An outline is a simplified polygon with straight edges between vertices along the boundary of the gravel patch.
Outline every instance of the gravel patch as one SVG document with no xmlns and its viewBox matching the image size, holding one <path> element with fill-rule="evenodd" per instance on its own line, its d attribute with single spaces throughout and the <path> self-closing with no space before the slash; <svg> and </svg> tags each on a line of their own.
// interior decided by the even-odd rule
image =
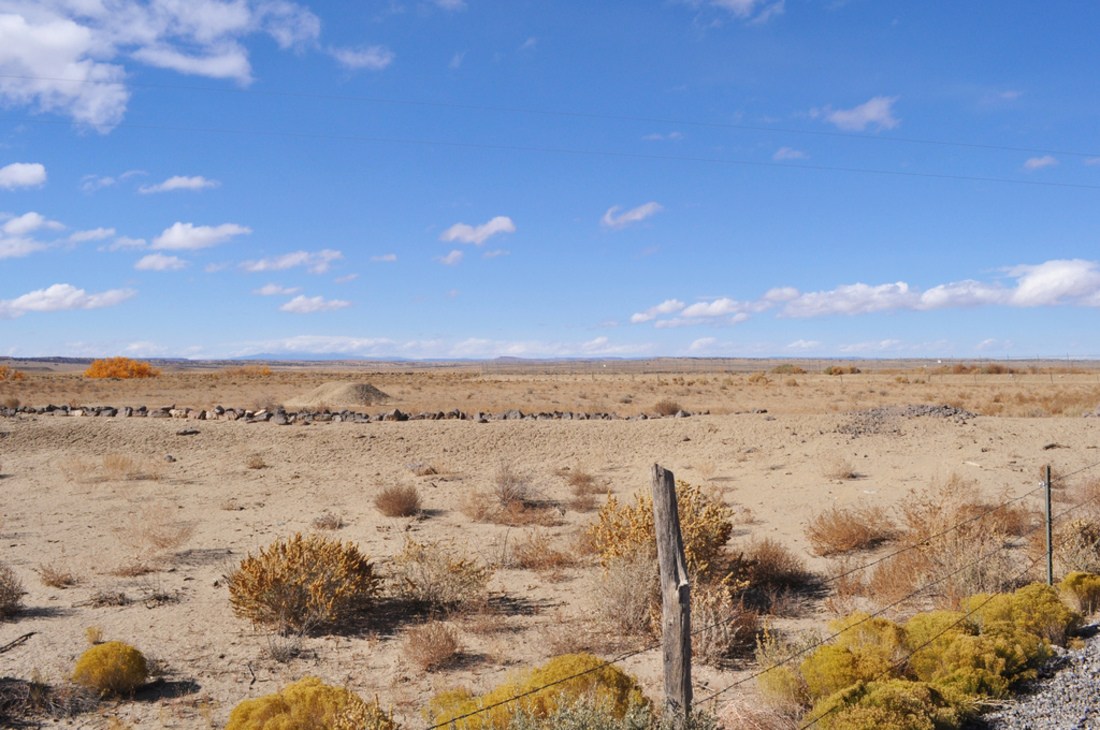
<svg viewBox="0 0 1100 730">
<path fill-rule="evenodd" d="M 962 423 L 978 415 L 967 410 L 947 405 L 931 405 L 914 404 L 902 406 L 887 406 L 849 413 L 849 421 L 838 427 L 837 432 L 853 436 L 879 434 L 889 434 L 898 435 L 902 433 L 901 424 L 904 420 L 919 417 L 949 419 Z"/>
</svg>

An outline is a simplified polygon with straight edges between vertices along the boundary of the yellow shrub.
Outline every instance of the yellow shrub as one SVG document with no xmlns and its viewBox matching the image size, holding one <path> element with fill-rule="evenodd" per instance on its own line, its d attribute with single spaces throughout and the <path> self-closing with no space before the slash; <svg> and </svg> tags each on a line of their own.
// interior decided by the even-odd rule
<svg viewBox="0 0 1100 730">
<path fill-rule="evenodd" d="M 148 363 L 137 361 L 124 357 L 115 357 L 94 360 L 84 372 L 84 376 L 88 378 L 117 378 L 122 379 L 155 377 L 160 375 L 159 369 L 153 367 Z"/>
<path fill-rule="evenodd" d="M 1064 644 L 1068 632 L 1080 624 L 1081 616 L 1063 604 L 1056 589 L 1044 584 L 1034 583 L 1023 587 L 1010 594 L 978 594 L 963 602 L 963 609 L 973 613 L 973 619 L 983 634 L 999 623 L 1007 624 L 1012 628 L 1027 632 L 1059 645 Z"/>
<path fill-rule="evenodd" d="M 147 680 L 148 674 L 147 662 L 142 653 L 135 648 L 122 642 L 112 641 L 93 646 L 84 652 L 79 658 L 73 670 L 72 678 L 75 683 L 96 690 L 102 695 L 128 695 Z"/>
<path fill-rule="evenodd" d="M 1076 571 L 1069 574 L 1058 584 L 1062 592 L 1072 597 L 1077 604 L 1080 611 L 1085 614 L 1090 615 L 1100 609 L 1100 575 Z"/>
<path fill-rule="evenodd" d="M 274 694 L 243 701 L 234 708 L 230 715 L 226 730 L 398 730 L 399 726 L 389 713 L 382 711 L 377 702 L 367 703 L 348 689 L 324 684 L 317 677 L 306 677 Z"/>
<path fill-rule="evenodd" d="M 834 643 L 820 647 L 802 662 L 800 669 L 810 694 L 814 699 L 827 696 L 861 681 L 868 681 L 885 676 L 898 676 L 906 651 L 905 631 L 901 626 L 880 617 L 870 618 L 866 614 L 855 613 L 847 617 L 830 623 L 830 630 L 839 633 Z"/>
<path fill-rule="evenodd" d="M 961 725 L 966 716 L 954 702 L 933 686 L 922 683 L 895 679 L 880 682 L 860 683 L 834 694 L 818 703 L 804 719 L 817 720 L 816 726 L 822 730 L 953 730 Z"/>
<path fill-rule="evenodd" d="M 718 496 L 706 493 L 700 487 L 677 480 L 677 504 L 687 566 L 691 575 L 705 575 L 716 563 L 732 532 L 732 511 Z M 613 559 L 638 553 L 656 556 L 656 543 L 652 496 L 638 494 L 633 505 L 622 505 L 611 495 L 599 512 L 596 523 L 589 527 L 588 535 L 605 565 Z"/>
<path fill-rule="evenodd" d="M 10 381 L 14 382 L 23 381 L 26 377 L 24 372 L 12 368 L 8 366 L 0 366 L 0 382 Z"/>
<path fill-rule="evenodd" d="M 573 704 L 582 699 L 588 699 L 597 707 L 621 719 L 634 708 L 647 703 L 636 680 L 621 670 L 590 654 L 571 654 L 556 657 L 545 664 L 498 686 L 484 695 L 478 696 L 459 690 L 442 693 L 432 699 L 429 708 L 434 724 L 449 723 L 447 727 L 456 730 L 505 730 L 514 715 L 521 712 L 536 718 L 545 718 L 564 706 Z M 464 715 L 545 686 L 542 690 L 463 719 L 457 719 Z"/>
<path fill-rule="evenodd" d="M 234 572 L 226 577 L 234 612 L 256 624 L 272 627 L 281 632 L 308 630 L 317 626 L 334 624 L 368 605 L 378 592 L 380 581 L 369 561 L 353 543 L 343 543 L 320 536 L 303 537 L 300 533 L 289 539 L 274 542 L 256 556 L 248 555 Z"/>
</svg>

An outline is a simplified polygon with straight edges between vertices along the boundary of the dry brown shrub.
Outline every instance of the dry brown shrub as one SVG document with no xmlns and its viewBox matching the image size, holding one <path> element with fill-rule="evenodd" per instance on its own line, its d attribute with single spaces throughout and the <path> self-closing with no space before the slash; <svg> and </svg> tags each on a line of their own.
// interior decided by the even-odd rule
<svg viewBox="0 0 1100 730">
<path fill-rule="evenodd" d="M 731 700 L 722 706 L 717 715 L 721 727 L 740 730 L 797 730 L 800 726 L 795 718 L 770 705 L 761 703 L 754 698 L 739 697 Z"/>
<path fill-rule="evenodd" d="M 77 576 L 66 568 L 56 563 L 41 564 L 35 568 L 35 571 L 44 585 L 55 588 L 63 589 L 77 584 L 78 580 Z"/>
<path fill-rule="evenodd" d="M 522 569 L 541 571 L 558 570 L 576 565 L 575 557 L 566 552 L 554 548 L 549 535 L 544 531 L 536 529 L 521 537 L 511 548 L 511 558 L 510 563 L 515 567 Z"/>
<path fill-rule="evenodd" d="M 755 644 L 759 621 L 757 613 L 732 597 L 726 584 L 713 582 L 694 585 L 691 596 L 692 655 L 705 665 L 724 666 L 734 657 L 752 649 Z"/>
<path fill-rule="evenodd" d="M 325 512 L 312 520 L 311 524 L 315 529 L 324 530 L 337 530 L 342 528 L 346 525 L 343 519 L 340 515 L 330 512 Z"/>
<path fill-rule="evenodd" d="M 502 462 L 496 470 L 490 492 L 501 507 L 506 509 L 516 504 L 529 505 L 536 502 L 536 495 L 527 474 L 517 469 L 515 465 L 508 462 Z"/>
<path fill-rule="evenodd" d="M 679 403 L 670 399 L 661 399 L 654 404 L 653 409 L 660 416 L 673 416 L 682 410 L 682 409 Z"/>
<path fill-rule="evenodd" d="M 596 600 L 596 616 L 605 624 L 619 633 L 635 635 L 649 635 L 655 609 L 659 616 L 659 575 L 655 559 L 646 553 L 641 552 L 618 556 L 608 561 L 602 571 L 597 577 L 593 587 Z"/>
<path fill-rule="evenodd" d="M 861 475 L 855 470 L 850 461 L 840 456 L 836 456 L 822 463 L 822 473 L 826 478 L 838 480 L 852 480 L 860 478 Z"/>
<path fill-rule="evenodd" d="M 374 504 L 381 513 L 389 517 L 409 517 L 417 514 L 422 510 L 421 498 L 417 487 L 410 485 L 390 485 L 382 489 L 375 497 Z"/>
<path fill-rule="evenodd" d="M 756 609 L 777 615 L 796 614 L 807 596 L 819 594 L 822 587 L 821 578 L 808 570 L 804 560 L 773 538 L 762 538 L 746 545 L 738 561 L 736 575 L 747 581 L 747 586 L 742 593 L 744 600 Z"/>
<path fill-rule="evenodd" d="M 17 382 L 25 380 L 26 376 L 24 372 L 5 365 L 0 367 L 0 382 Z"/>
<path fill-rule="evenodd" d="M 480 522 L 489 522 L 516 527 L 537 525 L 547 527 L 561 524 L 564 510 L 550 504 L 536 503 L 512 502 L 502 506 L 494 495 L 484 492 L 470 492 L 460 502 L 460 510 L 471 519 Z"/>
<path fill-rule="evenodd" d="M 431 672 L 441 669 L 456 661 L 462 651 L 462 646 L 455 629 L 443 622 L 433 621 L 426 624 L 411 628 L 406 632 L 403 648 L 404 657 L 420 671 Z"/>
<path fill-rule="evenodd" d="M 861 597 L 865 596 L 868 592 L 867 580 L 867 571 L 863 569 L 857 560 L 851 556 L 841 556 L 830 559 L 826 574 L 826 583 L 832 586 L 833 592 L 825 598 L 824 603 L 827 610 L 838 616 L 850 614 L 855 610 Z"/>
<path fill-rule="evenodd" d="M 1100 524 L 1090 516 L 1076 519 L 1067 519 L 1056 521 L 1053 528 L 1053 555 L 1056 571 L 1062 574 L 1073 572 L 1100 573 Z M 1028 553 L 1033 559 L 1045 561 L 1046 551 L 1046 530 L 1037 530 L 1028 537 Z"/>
<path fill-rule="evenodd" d="M 873 548 L 896 537 L 896 529 L 886 510 L 876 506 L 863 507 L 830 507 L 811 519 L 804 531 L 814 553 L 824 557 Z"/>
<path fill-rule="evenodd" d="M 253 453 L 248 456 L 246 462 L 247 469 L 257 470 L 266 468 L 269 466 L 263 456 L 258 453 Z"/>
<path fill-rule="evenodd" d="M 492 575 L 492 570 L 450 547 L 437 542 L 421 543 L 408 538 L 402 551 L 392 559 L 391 578 L 394 592 L 403 599 L 417 603 L 435 611 L 452 612 L 472 609 L 484 606 L 488 598 L 487 587 Z"/>
<path fill-rule="evenodd" d="M 22 598 L 25 593 L 23 584 L 13 570 L 6 563 L 0 563 L 0 620 L 15 616 L 22 608 Z"/>
</svg>

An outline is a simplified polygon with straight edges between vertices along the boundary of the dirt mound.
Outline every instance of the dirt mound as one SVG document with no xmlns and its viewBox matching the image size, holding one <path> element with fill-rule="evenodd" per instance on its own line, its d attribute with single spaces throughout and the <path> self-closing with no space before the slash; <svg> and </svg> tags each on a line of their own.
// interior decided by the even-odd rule
<svg viewBox="0 0 1100 730">
<path fill-rule="evenodd" d="M 308 393 L 285 404 L 289 408 L 314 408 L 320 406 L 332 407 L 369 405 L 385 402 L 390 396 L 372 385 L 365 383 L 330 382 L 321 385 Z"/>
</svg>

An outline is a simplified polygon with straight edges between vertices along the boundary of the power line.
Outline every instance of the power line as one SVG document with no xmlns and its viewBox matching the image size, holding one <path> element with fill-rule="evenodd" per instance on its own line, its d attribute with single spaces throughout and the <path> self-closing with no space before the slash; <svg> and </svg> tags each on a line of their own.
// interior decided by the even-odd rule
<svg viewBox="0 0 1100 730">
<path fill-rule="evenodd" d="M 799 163 L 645 153 L 607 150 L 529 145 L 357 135 L 344 135 L 308 132 L 290 132 L 269 130 L 142 124 L 126 122 L 115 127 L 126 129 L 289 138 L 294 139 L 312 139 L 353 142 L 516 152 L 533 152 L 537 153 L 678 162 L 692 162 L 725 165 L 830 172 L 838 172 L 923 179 L 932 179 L 1070 189 L 1100 190 L 1100 185 L 942 173 L 927 173 L 908 171 Z M 48 125 L 64 124 L 60 121 L 23 117 L 25 123 Z"/>
<path fill-rule="evenodd" d="M 83 85 L 116 86 L 163 90 L 178 90 L 228 94 L 263 96 L 282 98 L 364 102 L 389 105 L 508 113 L 570 118 L 635 122 L 770 133 L 792 134 L 894 143 L 901 143 L 1027 153 L 1052 154 L 1081 157 L 1100 157 L 1100 152 L 1088 152 L 1051 148 L 1015 146 L 887 135 L 868 135 L 841 131 L 815 130 L 692 119 L 528 107 L 521 107 L 360 95 L 326 94 L 315 92 L 246 89 L 227 87 L 223 88 L 183 84 L 170 84 L 129 81 L 125 83 L 43 76 L 0 74 L 0 78 L 33 81 L 50 81 Z"/>
</svg>

